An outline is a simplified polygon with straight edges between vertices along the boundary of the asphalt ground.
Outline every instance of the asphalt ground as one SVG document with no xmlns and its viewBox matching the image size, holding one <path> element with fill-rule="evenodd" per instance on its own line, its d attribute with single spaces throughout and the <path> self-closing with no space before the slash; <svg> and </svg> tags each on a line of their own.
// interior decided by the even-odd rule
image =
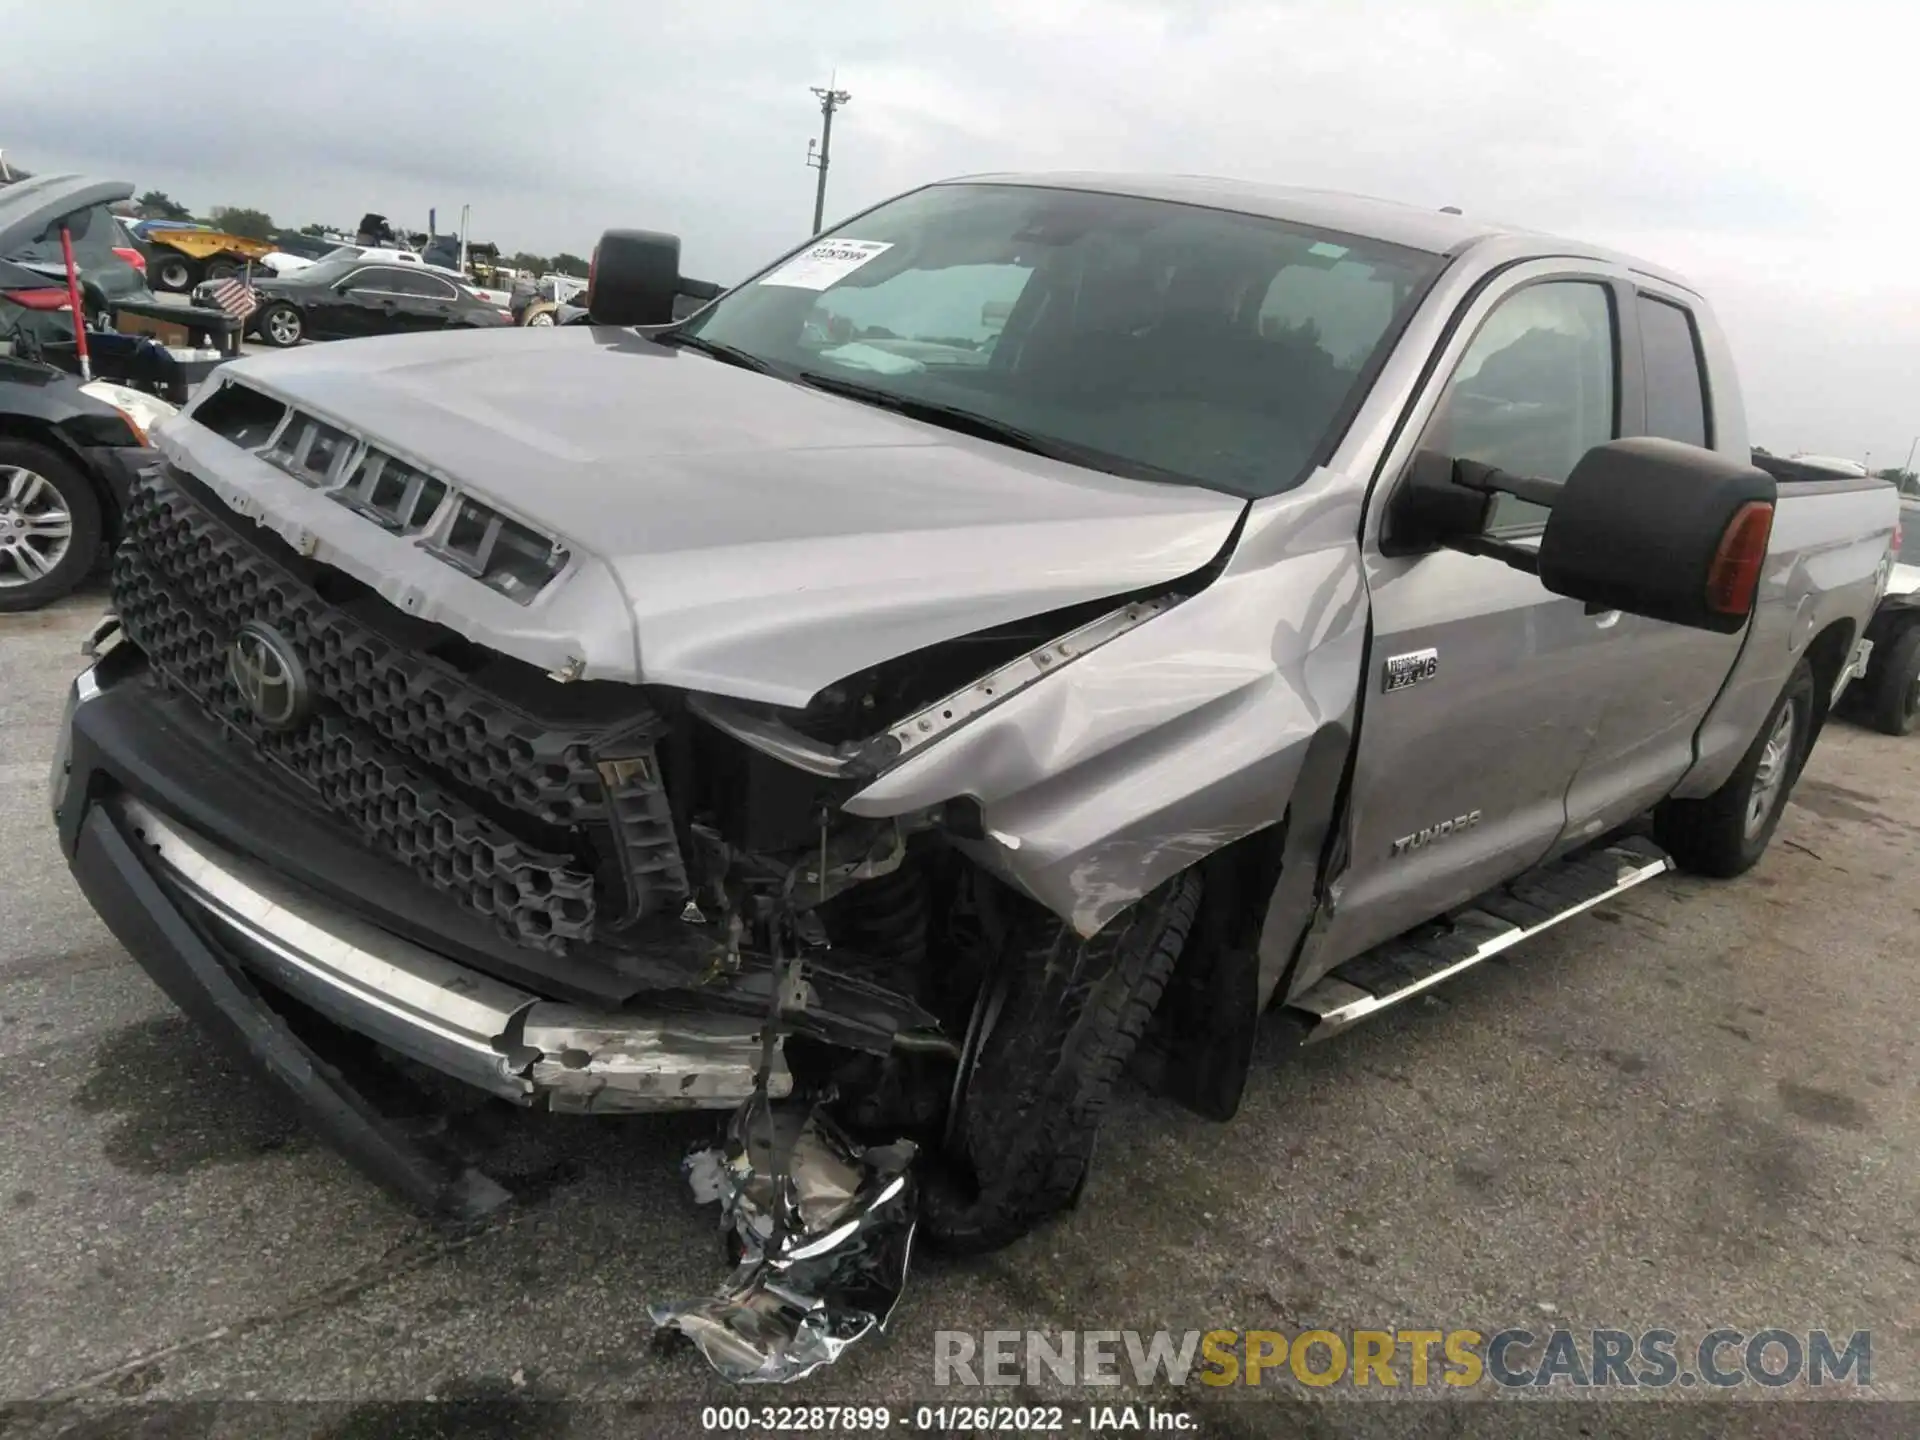
<svg viewBox="0 0 1920 1440">
<path fill-rule="evenodd" d="M 1870 1330 L 1872 1396 L 1920 1399 L 1914 949 L 1920 743 L 1830 725 L 1763 864 L 1741 881 L 1656 880 L 1287 1065 L 1264 1055 L 1237 1121 L 1212 1126 L 1137 1090 L 1120 1095 L 1079 1211 L 1009 1252 L 962 1264 L 920 1255 L 889 1333 L 794 1388 L 725 1387 L 690 1350 L 657 1347 L 646 1304 L 709 1292 L 725 1275 L 712 1213 L 689 1199 L 676 1163 L 712 1122 L 692 1117 L 606 1121 L 528 1117 L 505 1133 L 498 1161 L 529 1197 L 479 1229 L 451 1233 L 407 1211 L 314 1143 L 260 1082 L 213 1054 L 94 917 L 67 874 L 46 814 L 45 768 L 80 639 L 104 603 L 96 591 L 36 615 L 0 617 L 0 1395 L 0 1432 L 118 1433 L 141 1416 L 232 1435 L 504 1434 L 513 1415 L 545 1435 L 699 1433 L 701 1404 L 1065 1403 L 1068 1429 L 1091 1434 L 1084 1405 L 1133 1399 L 1194 1410 L 1207 1433 L 1718 1434 L 1763 1416 L 1777 1433 L 1837 1434 L 1843 1416 L 1914 1434 L 1920 1410 L 1766 1403 L 1807 1390 L 1665 1390 L 1683 1403 L 1517 1404 L 1490 1388 L 1410 1392 L 1281 1384 L 1252 1390 L 935 1389 L 936 1330 L 1503 1329 Z M 1266 1403 L 1308 1398 L 1305 1418 Z"/>
</svg>

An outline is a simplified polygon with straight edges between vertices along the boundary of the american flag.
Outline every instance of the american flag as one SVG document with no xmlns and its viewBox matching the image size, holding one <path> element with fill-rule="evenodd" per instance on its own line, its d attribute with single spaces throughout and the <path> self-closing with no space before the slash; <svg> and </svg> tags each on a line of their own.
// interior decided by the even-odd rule
<svg viewBox="0 0 1920 1440">
<path fill-rule="evenodd" d="M 221 310 L 237 319 L 244 320 L 258 308 L 258 298 L 254 291 L 240 279 L 229 278 L 213 283 L 208 292 L 211 299 Z"/>
</svg>

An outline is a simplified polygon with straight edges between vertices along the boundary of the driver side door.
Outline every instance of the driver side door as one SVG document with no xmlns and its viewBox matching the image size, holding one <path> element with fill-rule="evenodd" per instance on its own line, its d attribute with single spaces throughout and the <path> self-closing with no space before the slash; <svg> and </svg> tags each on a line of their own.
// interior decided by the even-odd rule
<svg viewBox="0 0 1920 1440">
<path fill-rule="evenodd" d="M 1370 505 L 1364 549 L 1372 622 L 1348 817 L 1346 870 L 1336 880 L 1336 902 L 1311 969 L 1317 972 L 1472 898 L 1544 859 L 1566 826 L 1565 794 L 1590 745 L 1606 699 L 1607 669 L 1593 663 L 1619 620 L 1548 592 L 1538 578 L 1493 559 L 1446 549 L 1393 557 L 1380 553 L 1381 518 L 1413 456 L 1422 450 L 1562 482 L 1585 451 L 1622 433 L 1623 381 L 1616 298 L 1609 275 L 1561 260 L 1517 266 L 1470 303 L 1388 459 Z M 1495 538 L 1537 545 L 1538 521 L 1518 500 L 1500 495 L 1490 509 L 1486 529 Z"/>
</svg>

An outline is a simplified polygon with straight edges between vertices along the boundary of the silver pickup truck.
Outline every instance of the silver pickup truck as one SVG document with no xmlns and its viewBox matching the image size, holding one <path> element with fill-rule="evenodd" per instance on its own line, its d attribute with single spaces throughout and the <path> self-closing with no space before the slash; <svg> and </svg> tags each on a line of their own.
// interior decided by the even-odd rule
<svg viewBox="0 0 1920 1440">
<path fill-rule="evenodd" d="M 155 438 L 161 455 L 134 484 L 112 595 L 54 765 L 52 804 L 74 875 L 115 934 L 187 1012 L 286 1086 L 335 1145 L 403 1196 L 467 1216 L 508 1198 L 469 1154 L 376 1106 L 372 1070 L 427 1067 L 524 1106 L 600 1113 L 738 1107 L 756 1092 L 824 1105 L 849 1132 L 920 1140 L 924 1234 L 962 1251 L 1004 1244 L 1078 1196 L 1107 1094 L 1125 1067 L 1206 1117 L 1235 1112 L 1258 1024 L 1315 1042 L 1670 867 L 1733 877 L 1759 859 L 1836 697 L 1867 661 L 1863 632 L 1887 583 L 1898 500 L 1886 483 L 1786 483 L 1753 467 L 1734 367 L 1705 300 L 1678 277 L 1603 249 L 1384 202 L 1203 179 L 1041 175 L 935 183 L 868 210 L 682 319 L 677 241 L 611 230 L 597 249 L 587 325 L 353 341 L 233 363 Z"/>
</svg>

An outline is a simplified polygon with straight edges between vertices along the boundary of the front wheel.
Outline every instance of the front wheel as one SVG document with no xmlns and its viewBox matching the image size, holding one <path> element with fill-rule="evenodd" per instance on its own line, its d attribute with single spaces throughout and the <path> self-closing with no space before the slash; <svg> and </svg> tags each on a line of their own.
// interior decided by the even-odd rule
<svg viewBox="0 0 1920 1440">
<path fill-rule="evenodd" d="M 1815 680 L 1804 658 L 1795 668 L 1785 688 L 1739 765 L 1719 790 L 1699 800 L 1669 800 L 1655 813 L 1655 837 L 1685 871 L 1725 879 L 1742 874 L 1761 858 L 1776 829 L 1813 738 Z"/>
<path fill-rule="evenodd" d="M 34 443 L 0 439 L 0 612 L 32 610 L 68 595 L 90 573 L 99 557 L 103 525 L 98 497 L 87 477 L 64 458 Z"/>
<path fill-rule="evenodd" d="M 257 323 L 257 333 L 264 343 L 277 348 L 287 348 L 298 344 L 303 337 L 304 326 L 300 312 L 291 304 L 282 301 L 269 304 L 260 314 Z"/>
<path fill-rule="evenodd" d="M 550 327 L 555 324 L 554 311 L 549 309 L 529 313 L 522 323 L 529 327 Z"/>
<path fill-rule="evenodd" d="M 243 266 L 230 259 L 218 258 L 209 262 L 205 268 L 204 280 L 215 281 L 237 278 L 243 274 Z"/>
<path fill-rule="evenodd" d="M 1889 645 L 1884 658 L 1872 666 L 1872 686 L 1867 698 L 1868 717 L 1873 727 L 1889 735 L 1903 736 L 1911 733 L 1920 719 L 1920 620 L 1906 625 Z"/>
<path fill-rule="evenodd" d="M 1097 1129 L 1114 1083 L 1145 1029 L 1194 923 L 1201 892 L 1200 875 L 1191 870 L 1164 884 L 1087 940 L 1032 902 L 1014 898 L 999 958 L 982 985 L 948 1127 L 945 1163 L 929 1177 L 921 1212 L 929 1241 L 952 1253 L 983 1253 L 1008 1245 L 1075 1201 L 1088 1171 Z"/>
</svg>

